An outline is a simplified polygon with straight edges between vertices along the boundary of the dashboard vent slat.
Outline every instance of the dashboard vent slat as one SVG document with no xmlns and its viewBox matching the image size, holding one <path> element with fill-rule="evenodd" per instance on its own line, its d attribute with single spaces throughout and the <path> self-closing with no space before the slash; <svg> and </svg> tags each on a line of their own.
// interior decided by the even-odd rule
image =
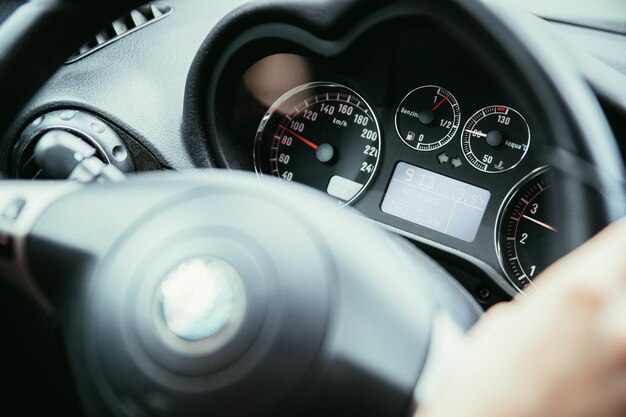
<svg viewBox="0 0 626 417">
<path fill-rule="evenodd" d="M 130 12 L 130 16 L 135 26 L 136 27 L 140 26 L 144 24 L 148 21 L 149 17 L 144 16 L 144 14 L 138 10 L 133 10 Z"/>
<path fill-rule="evenodd" d="M 157 18 L 163 15 L 164 14 L 162 10 L 160 9 L 155 5 L 149 5 L 150 9 L 151 12 L 154 18 Z"/>
<path fill-rule="evenodd" d="M 105 43 L 110 40 L 106 33 L 102 32 L 101 32 L 97 34 L 96 35 L 96 41 L 98 45 L 101 45 Z"/>
<path fill-rule="evenodd" d="M 165 17 L 173 11 L 172 7 L 158 3 L 150 3 L 133 10 L 112 22 L 87 42 L 73 55 L 66 61 L 66 64 L 71 64 L 134 31 L 144 27 Z"/>
<path fill-rule="evenodd" d="M 128 26 L 125 23 L 122 19 L 118 19 L 111 23 L 112 28 L 116 35 L 117 36 L 119 36 L 123 34 L 129 30 Z"/>
</svg>

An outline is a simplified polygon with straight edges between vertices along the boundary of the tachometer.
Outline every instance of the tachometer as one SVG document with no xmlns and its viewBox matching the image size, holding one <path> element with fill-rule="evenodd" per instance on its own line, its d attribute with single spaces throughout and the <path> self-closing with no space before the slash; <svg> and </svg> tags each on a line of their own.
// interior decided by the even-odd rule
<svg viewBox="0 0 626 417">
<path fill-rule="evenodd" d="M 534 278 L 550 264 L 554 259 L 549 259 L 548 248 L 556 248 L 560 246 L 559 235 L 560 223 L 553 210 L 548 209 L 549 194 L 552 189 L 552 181 L 548 171 L 544 168 L 532 174 L 519 185 L 507 198 L 502 208 L 496 229 L 496 246 L 501 266 L 512 284 L 521 291 L 531 285 Z"/>
<path fill-rule="evenodd" d="M 381 150 L 381 134 L 377 120 L 371 107 L 355 92 L 347 87 L 338 84 L 325 82 L 313 82 L 295 88 L 287 92 L 272 105 L 263 118 L 256 135 L 254 154 L 255 169 L 258 175 L 272 175 L 287 181 L 295 181 L 323 191 L 336 198 L 341 206 L 353 202 L 366 188 L 376 172 Z"/>
<path fill-rule="evenodd" d="M 526 154 L 530 146 L 530 129 L 525 119 L 518 111 L 506 106 L 489 106 L 478 111 L 467 121 L 461 136 L 461 147 L 466 159 L 474 168 L 487 173 L 498 173 L 510 170 L 519 164 Z"/>
</svg>

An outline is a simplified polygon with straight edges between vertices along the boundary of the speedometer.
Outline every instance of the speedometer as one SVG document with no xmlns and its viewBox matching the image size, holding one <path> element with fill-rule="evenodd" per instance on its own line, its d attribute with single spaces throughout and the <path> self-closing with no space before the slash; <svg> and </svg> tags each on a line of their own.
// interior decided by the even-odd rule
<svg viewBox="0 0 626 417">
<path fill-rule="evenodd" d="M 381 150 L 381 134 L 377 120 L 371 107 L 355 92 L 347 87 L 338 84 L 325 82 L 314 82 L 297 87 L 287 92 L 272 105 L 263 118 L 256 135 L 254 154 L 255 169 L 258 175 L 272 175 L 287 181 L 302 183 L 327 193 L 337 199 L 339 205 L 349 204 L 362 194 L 376 173 Z"/>
</svg>

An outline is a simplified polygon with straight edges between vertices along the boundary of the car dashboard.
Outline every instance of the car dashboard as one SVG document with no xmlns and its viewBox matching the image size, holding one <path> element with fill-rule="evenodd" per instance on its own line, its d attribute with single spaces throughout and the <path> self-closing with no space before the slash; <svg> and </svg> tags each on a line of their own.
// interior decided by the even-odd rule
<svg viewBox="0 0 626 417">
<path fill-rule="evenodd" d="M 310 186 L 326 194 L 342 210 L 351 208 L 394 233 L 409 239 L 448 269 L 485 307 L 532 287 L 534 279 L 552 260 L 542 256 L 547 245 L 566 253 L 573 245 L 559 240 L 560 219 L 545 209 L 547 194 L 560 192 L 558 180 L 552 178 L 541 144 L 547 134 L 529 102 L 518 98 L 515 67 L 503 72 L 488 48 L 461 39 L 452 27 L 444 27 L 426 19 L 418 22 L 379 16 L 363 23 L 336 41 L 313 36 L 298 24 L 261 26 L 237 36 L 215 57 L 206 48 L 213 26 L 234 7 L 233 2 L 207 7 L 204 1 L 169 1 L 171 14 L 63 67 L 23 112 L 2 144 L 3 170 L 15 176 L 16 149 L 26 149 L 22 133 L 43 115 L 58 110 L 83 111 L 115 127 L 134 161 L 135 170 L 227 168 L 248 171 L 260 177 L 274 177 L 293 183 L 294 187 Z M 626 125 L 626 110 L 600 96 L 623 147 L 626 140 L 619 128 Z M 205 81 L 196 86 L 190 74 Z M 362 254 L 364 262 L 376 253 Z"/>
<path fill-rule="evenodd" d="M 540 173 L 543 162 L 532 143 L 542 141 L 540 130 L 526 121 L 524 109 L 509 96 L 493 75 L 488 63 L 437 27 L 424 25 L 417 27 L 395 23 L 392 27 L 380 27 L 354 42 L 339 58 L 326 59 L 310 51 L 303 54 L 271 54 L 252 63 L 232 84 L 228 82 L 236 70 L 224 69 L 229 75 L 217 91 L 216 105 L 223 109 L 216 124 L 221 142 L 228 141 L 233 158 L 222 161 L 225 165 L 312 186 L 334 198 L 339 206 L 351 205 L 368 218 L 416 239 L 431 241 L 481 260 L 497 269 L 508 260 L 498 257 L 497 224 L 512 208 L 503 206 L 508 196 L 524 187 Z M 324 146 L 329 146 L 331 161 L 326 161 L 320 154 Z M 269 50 L 276 48 L 275 40 Z"/>
</svg>

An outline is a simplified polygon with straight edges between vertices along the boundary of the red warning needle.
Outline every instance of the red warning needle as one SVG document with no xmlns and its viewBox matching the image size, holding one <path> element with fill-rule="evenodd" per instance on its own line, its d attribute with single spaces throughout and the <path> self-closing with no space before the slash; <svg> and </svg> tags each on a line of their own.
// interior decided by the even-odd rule
<svg viewBox="0 0 626 417">
<path fill-rule="evenodd" d="M 315 150 L 317 150 L 318 147 L 319 146 L 295 132 L 282 125 L 278 126 L 283 129 L 293 136 L 295 137 L 307 145 Z"/>
<path fill-rule="evenodd" d="M 530 217 L 526 215 L 523 215 L 522 217 L 543 227 L 554 232 L 558 232 L 557 228 Z"/>
<path fill-rule="evenodd" d="M 436 103 L 432 110 L 432 111 L 436 111 L 447 99 L 448 98 L 444 96 L 440 101 Z"/>
</svg>

